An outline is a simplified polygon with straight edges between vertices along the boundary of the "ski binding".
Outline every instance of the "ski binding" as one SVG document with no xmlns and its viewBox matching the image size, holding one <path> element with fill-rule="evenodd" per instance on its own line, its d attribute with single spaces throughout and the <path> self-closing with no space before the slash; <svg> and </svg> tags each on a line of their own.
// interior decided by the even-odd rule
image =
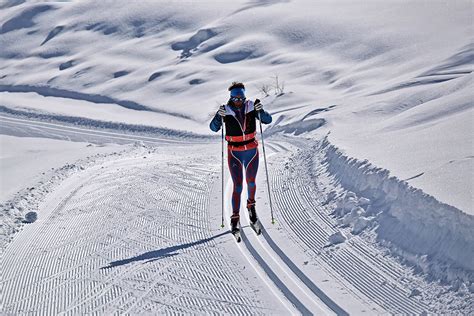
<svg viewBox="0 0 474 316">
<path fill-rule="evenodd" d="M 236 229 L 238 230 L 232 231 L 231 232 L 232 234 L 236 240 L 237 243 L 240 243 L 241 241 L 241 237 L 240 230 Z"/>
</svg>

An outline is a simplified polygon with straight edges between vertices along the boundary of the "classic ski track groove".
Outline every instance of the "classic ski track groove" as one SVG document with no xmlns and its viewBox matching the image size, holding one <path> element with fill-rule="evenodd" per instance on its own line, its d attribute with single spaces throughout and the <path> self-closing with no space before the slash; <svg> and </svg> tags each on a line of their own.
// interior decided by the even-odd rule
<svg viewBox="0 0 474 316">
<path fill-rule="evenodd" d="M 242 227 L 240 228 L 241 236 L 241 242 L 237 244 L 238 249 L 240 250 L 243 256 L 249 263 L 269 289 L 288 311 L 292 314 L 296 313 L 298 310 L 295 304 L 306 311 L 308 310 L 304 306 L 300 306 L 301 302 L 289 292 L 287 288 L 262 259 L 249 242 L 247 238 L 244 239 L 245 232 L 244 234 Z M 225 198 L 226 196 L 224 211 L 226 218 L 230 218 L 231 212 L 229 199 L 231 195 L 232 179 L 228 178 L 225 188 Z M 230 229 L 230 222 L 227 220 L 227 229 Z M 289 299 L 285 294 L 285 292 L 290 295 Z M 243 250 L 242 243 L 246 249 L 247 250 Z M 245 214 L 241 214 L 241 217 L 246 216 Z M 235 238 L 233 235 L 232 238 L 235 242 Z M 290 306 L 288 303 L 294 304 Z M 258 264 L 258 267 L 254 264 Z"/>
<path fill-rule="evenodd" d="M 311 216 L 315 214 L 321 214 L 321 210 L 311 205 L 311 198 L 304 194 L 302 183 L 297 183 L 293 180 L 289 171 L 284 169 L 272 173 L 273 188 L 287 188 L 274 193 L 277 206 L 285 223 L 304 244 L 311 249 L 319 260 L 324 262 L 348 281 L 358 290 L 370 299 L 389 311 L 395 313 L 421 313 L 425 310 L 425 306 L 414 299 L 410 299 L 406 290 L 398 286 L 391 272 L 389 279 L 393 280 L 393 283 L 384 287 L 374 287 L 374 285 L 381 285 L 387 278 L 384 272 L 377 268 L 377 262 L 370 259 L 365 253 L 359 252 L 355 253 L 351 248 L 343 247 L 330 256 L 322 249 L 329 238 L 330 231 L 334 230 L 334 224 L 329 222 L 329 219 L 323 219 L 325 215 Z"/>
<path fill-rule="evenodd" d="M 287 256 L 284 253 L 273 240 L 267 232 L 262 227 L 262 235 L 266 242 L 281 259 L 293 272 L 307 287 L 327 305 L 330 309 L 338 315 L 350 315 L 345 311 L 333 301 L 322 291 L 319 288 L 305 273 L 301 271 L 291 259 Z"/>
<path fill-rule="evenodd" d="M 320 299 L 329 308 L 338 315 L 348 315 L 348 313 L 333 301 L 322 291 L 319 288 L 304 272 L 299 269 L 295 263 L 287 256 L 284 253 L 265 230 L 262 224 L 262 238 L 266 241 L 267 245 L 266 249 L 271 248 L 274 252 L 288 267 L 301 281 L 304 285 Z M 280 150 L 286 152 L 290 150 L 288 148 L 280 144 L 274 143 L 270 143 L 281 150 L 272 149 L 276 153 L 280 152 Z M 261 240 L 258 241 L 262 244 Z"/>
<path fill-rule="evenodd" d="M 320 293 L 311 288 L 311 284 L 308 282 L 309 278 L 302 272 L 298 273 L 292 266 L 297 267 L 293 262 L 289 263 L 288 260 L 291 261 L 288 257 L 285 258 L 275 250 L 275 248 L 268 245 L 264 245 L 261 239 L 269 240 L 274 243 L 270 236 L 265 233 L 264 226 L 262 235 L 256 236 L 255 232 L 249 227 L 248 216 L 246 210 L 241 210 L 241 236 L 242 240 L 238 247 L 249 261 L 249 254 L 273 284 L 299 312 L 305 315 L 314 313 L 314 312 L 327 314 L 331 313 L 331 307 L 324 302 L 329 301 L 319 297 Z M 226 202 L 230 199 L 231 193 L 232 181 L 229 177 L 226 187 Z M 230 218 L 230 203 L 226 203 L 226 216 Z M 304 302 L 310 300 L 313 310 L 308 309 Z M 336 305 L 335 309 L 344 315 L 344 311 Z M 298 288 L 297 294 L 292 292 L 291 288 Z M 273 270 L 281 270 L 280 275 Z M 246 191 L 244 185 L 243 194 L 244 196 Z M 264 282 L 268 284 L 268 282 L 261 276 Z M 253 269 L 257 268 L 253 263 Z M 243 250 L 242 243 L 246 249 Z"/>
<path fill-rule="evenodd" d="M 31 249 L 11 243 L 4 258 L 16 263 L 4 270 L 4 310 L 12 312 L 40 311 L 47 314 L 108 313 L 142 313 L 150 310 L 201 313 L 205 311 L 212 313 L 222 312 L 249 315 L 263 313 L 246 292 L 248 288 L 243 278 L 237 275 L 231 278 L 222 271 L 233 269 L 225 259 L 215 245 L 217 240 L 208 240 L 205 245 L 194 245 L 190 248 L 177 250 L 181 255 L 168 258 L 162 265 L 162 257 L 150 259 L 157 264 L 135 263 L 105 270 L 97 270 L 97 262 L 104 262 L 104 258 L 129 258 L 131 254 L 126 245 L 135 245 L 131 248 L 141 253 L 160 248 L 153 241 L 163 240 L 160 236 L 165 234 L 166 247 L 180 241 L 185 243 L 212 237 L 209 233 L 209 184 L 203 180 L 209 171 L 203 167 L 186 171 L 171 164 L 172 172 L 181 174 L 177 182 L 163 190 L 156 188 L 161 184 L 148 181 L 153 177 L 140 181 L 140 175 L 153 168 L 147 167 L 148 162 L 137 160 L 138 164 L 111 166 L 92 175 L 90 183 L 75 189 L 58 204 L 34 235 L 27 239 L 46 245 L 43 252 L 36 250 L 37 255 L 29 255 Z M 113 222 L 93 232 L 85 226 L 77 225 L 76 221 L 84 221 L 85 216 L 94 214 L 92 221 L 106 223 L 108 219 Z M 173 211 L 148 219 L 146 210 L 153 209 L 168 209 Z M 175 284 L 179 295 L 165 295 L 166 289 Z M 129 183 L 138 182 L 139 188 L 134 188 L 123 183 L 124 179 Z M 69 240 L 68 235 L 72 230 L 79 239 Z M 91 244 L 87 237 L 103 242 Z M 44 270 L 35 270 L 34 266 L 44 267 Z M 133 209 L 135 214 L 127 213 L 127 209 Z M 140 285 L 138 293 L 133 284 Z M 121 218 L 113 218 L 116 211 Z M 182 224 L 196 229 L 183 228 Z M 113 193 L 121 190 L 120 196 Z M 63 256 L 59 264 L 56 259 Z M 75 214 L 68 217 L 63 214 Z M 65 295 L 55 295 L 60 292 Z"/>
</svg>

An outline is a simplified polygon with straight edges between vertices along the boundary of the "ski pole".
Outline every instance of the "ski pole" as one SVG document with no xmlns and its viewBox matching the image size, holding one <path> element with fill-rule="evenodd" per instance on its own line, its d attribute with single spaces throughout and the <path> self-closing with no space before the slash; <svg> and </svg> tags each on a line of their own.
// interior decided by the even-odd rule
<svg viewBox="0 0 474 316">
<path fill-rule="evenodd" d="M 222 205 L 222 215 L 221 228 L 224 228 L 224 120 L 221 116 L 221 151 L 222 155 L 221 174 L 221 181 L 222 185 L 221 189 L 222 195 L 221 199 Z"/>
<path fill-rule="evenodd" d="M 271 223 L 274 224 L 275 222 L 273 214 L 272 202 L 271 198 L 270 187 L 268 172 L 265 149 L 264 143 L 264 139 L 262 127 L 261 117 L 260 112 L 258 112 L 258 116 L 260 124 L 260 131 L 261 135 L 263 152 L 264 156 L 264 160 L 265 168 L 267 183 L 268 192 L 270 208 L 271 212 Z"/>
</svg>

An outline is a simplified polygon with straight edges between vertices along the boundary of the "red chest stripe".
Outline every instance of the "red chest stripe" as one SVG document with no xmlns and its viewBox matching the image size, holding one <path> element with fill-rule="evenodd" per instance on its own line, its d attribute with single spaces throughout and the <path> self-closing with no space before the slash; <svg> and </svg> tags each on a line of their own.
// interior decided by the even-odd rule
<svg viewBox="0 0 474 316">
<path fill-rule="evenodd" d="M 234 142 L 240 142 L 248 140 L 255 138 L 256 134 L 256 132 L 254 132 L 250 134 L 246 134 L 239 136 L 227 136 L 225 137 L 227 141 Z"/>
</svg>

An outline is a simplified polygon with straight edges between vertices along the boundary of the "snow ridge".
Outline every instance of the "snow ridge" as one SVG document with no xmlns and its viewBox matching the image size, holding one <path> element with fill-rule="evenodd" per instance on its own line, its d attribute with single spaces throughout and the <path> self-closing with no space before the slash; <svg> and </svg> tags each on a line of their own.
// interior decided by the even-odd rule
<svg viewBox="0 0 474 316">
<path fill-rule="evenodd" d="M 103 121 L 80 117 L 55 114 L 46 114 L 30 111 L 25 111 L 13 109 L 0 105 L 0 113 L 4 113 L 12 115 L 16 117 L 23 117 L 31 119 L 46 121 L 50 122 L 51 121 L 83 126 L 91 128 L 95 128 L 108 129 L 116 131 L 125 131 L 133 133 L 144 133 L 148 135 L 152 134 L 156 134 L 170 137 L 199 139 L 203 140 L 216 138 L 208 135 L 201 135 L 194 133 L 185 131 L 142 125 Z"/>
<path fill-rule="evenodd" d="M 433 197 L 397 178 L 390 175 L 389 171 L 374 166 L 366 160 L 362 161 L 347 156 L 325 138 L 315 150 L 320 150 L 329 172 L 342 187 L 370 201 L 370 205 L 366 208 L 364 216 L 375 216 L 377 239 L 399 249 L 393 249 L 407 260 L 435 278 L 450 282 L 461 282 L 472 283 L 474 276 L 471 263 L 474 262 L 474 218 L 454 207 L 440 202 Z M 354 205 L 352 217 L 349 222 L 354 225 L 362 218 L 361 214 L 357 215 L 358 205 Z M 347 211 L 335 215 L 346 216 Z"/>
<path fill-rule="evenodd" d="M 0 92 L 34 92 L 44 96 L 51 96 L 71 99 L 88 101 L 94 103 L 99 103 L 116 104 L 125 108 L 140 111 L 148 111 L 166 114 L 182 118 L 189 119 L 189 116 L 180 113 L 176 113 L 163 110 L 154 109 L 133 101 L 125 100 L 118 100 L 114 98 L 97 94 L 91 94 L 46 86 L 22 85 L 0 85 Z M 61 64 L 62 67 L 69 68 L 73 62 L 71 61 Z M 120 77 L 121 72 L 117 72 L 113 75 Z"/>
</svg>

